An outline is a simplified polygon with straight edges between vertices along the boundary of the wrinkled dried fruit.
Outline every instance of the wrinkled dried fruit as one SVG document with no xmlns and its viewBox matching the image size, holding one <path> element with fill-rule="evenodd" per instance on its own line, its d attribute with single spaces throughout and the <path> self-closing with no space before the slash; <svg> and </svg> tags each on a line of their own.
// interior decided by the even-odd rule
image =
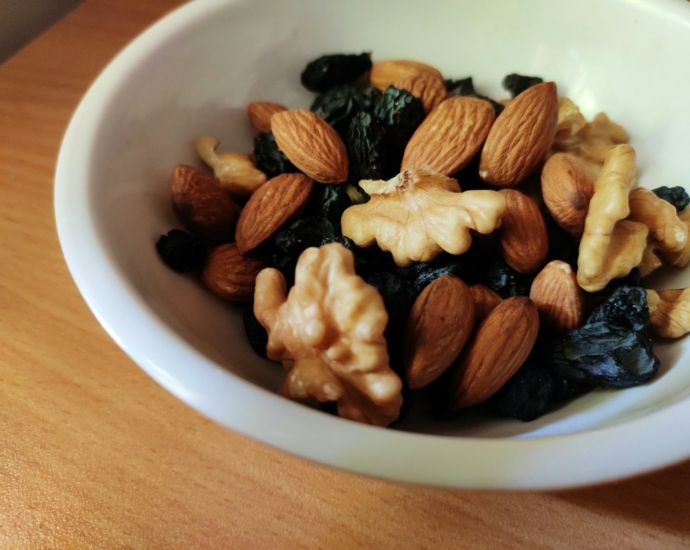
<svg viewBox="0 0 690 550">
<path fill-rule="evenodd" d="M 364 179 L 383 179 L 387 148 L 383 133 L 374 116 L 366 112 L 361 112 L 352 119 L 349 130 L 347 143 L 350 160 L 350 180 L 357 181 Z"/>
<path fill-rule="evenodd" d="M 301 82 L 304 87 L 313 92 L 322 92 L 339 85 L 354 82 L 371 69 L 372 65 L 370 54 L 365 52 L 361 54 L 335 54 L 322 56 L 308 63 L 301 75 Z"/>
<path fill-rule="evenodd" d="M 516 73 L 507 75 L 503 80 L 502 83 L 503 88 L 509 91 L 513 98 L 523 92 L 527 89 L 538 84 L 543 83 L 543 79 L 539 77 L 520 75 Z"/>
<path fill-rule="evenodd" d="M 166 235 L 162 235 L 156 245 L 157 252 L 166 265 L 175 271 L 182 273 L 189 272 L 198 271 L 202 269 L 208 253 L 208 245 L 200 239 L 180 230 L 175 229 L 170 231 Z"/>
<path fill-rule="evenodd" d="M 690 196 L 684 188 L 679 186 L 673 187 L 662 186 L 652 190 L 657 196 L 669 202 L 675 207 L 677 212 L 684 210 L 690 203 Z"/>
<path fill-rule="evenodd" d="M 389 85 L 374 110 L 374 114 L 384 130 L 387 139 L 394 144 L 401 146 L 405 145 L 426 116 L 423 104 L 420 100 L 405 90 L 401 90 Z"/>
<path fill-rule="evenodd" d="M 353 204 L 351 199 L 347 191 L 347 187 L 343 185 L 333 186 L 319 186 L 317 190 L 318 194 L 317 199 L 317 203 L 319 214 L 330 221 L 336 234 L 341 235 L 341 228 L 340 221 L 344 211 Z"/>
<path fill-rule="evenodd" d="M 285 155 L 279 148 L 276 142 L 274 134 L 271 132 L 257 135 L 254 139 L 254 154 L 256 161 L 257 168 L 264 172 L 269 179 L 283 173 L 293 173 L 299 171 L 288 159 Z"/>
<path fill-rule="evenodd" d="M 461 279 L 468 284 L 472 284 L 478 280 L 479 276 L 477 267 L 478 263 L 475 259 L 475 255 L 472 249 L 462 255 L 454 255 L 444 252 L 429 262 L 420 262 L 408 267 L 395 269 L 395 273 L 406 280 L 411 282 L 419 293 L 429 284 L 438 278 L 445 275 L 453 275 Z"/>
<path fill-rule="evenodd" d="M 498 259 L 488 266 L 484 274 L 483 284 L 503 298 L 519 296 L 528 296 L 533 278 L 533 276 L 518 273 L 502 260 Z"/>
<path fill-rule="evenodd" d="M 491 399 L 492 403 L 503 413 L 524 422 L 529 422 L 543 415 L 546 409 L 552 401 L 554 392 L 554 384 L 552 374 L 545 368 L 534 365 L 528 360 L 506 383 Z"/>
<path fill-rule="evenodd" d="M 318 96 L 314 101 L 311 107 L 311 111 L 323 118 L 328 123 L 345 139 L 352 119 L 361 111 L 372 112 L 380 96 L 378 90 L 371 88 L 375 93 L 366 93 L 361 91 L 353 85 L 346 85 L 333 88 Z"/>
</svg>

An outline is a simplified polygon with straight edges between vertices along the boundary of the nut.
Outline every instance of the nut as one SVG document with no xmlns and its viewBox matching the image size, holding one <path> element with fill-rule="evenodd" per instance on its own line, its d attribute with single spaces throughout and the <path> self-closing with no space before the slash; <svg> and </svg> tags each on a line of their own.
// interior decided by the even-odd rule
<svg viewBox="0 0 690 550">
<path fill-rule="evenodd" d="M 564 153 L 556 153 L 546 161 L 541 174 L 541 185 L 544 201 L 552 216 L 559 226 L 566 230 L 574 237 L 579 239 L 582 235 L 589 206 L 589 202 L 594 192 L 593 184 L 582 161 L 575 157 Z"/>
<path fill-rule="evenodd" d="M 474 303 L 470 290 L 462 280 L 452 275 L 446 275 L 436 279 L 423 290 L 416 300 L 407 321 L 404 340 L 405 375 L 410 389 L 421 389 L 442 375 L 458 356 L 470 335 L 475 321 Z"/>
<path fill-rule="evenodd" d="M 684 248 L 680 251 L 672 253 L 661 253 L 663 259 L 671 265 L 679 267 L 684 267 L 690 263 L 690 238 Z M 679 219 L 685 224 L 690 232 L 690 209 L 687 208 L 678 214 Z"/>
<path fill-rule="evenodd" d="M 247 112 L 250 123 L 255 130 L 259 133 L 266 133 L 271 132 L 271 118 L 276 113 L 286 111 L 287 108 L 280 104 L 269 102 L 251 102 L 247 107 Z"/>
<path fill-rule="evenodd" d="M 570 139 L 582 129 L 587 124 L 586 120 L 576 105 L 568 97 L 558 97 L 558 121 L 556 134 L 554 142 L 557 142 Z"/>
<path fill-rule="evenodd" d="M 678 252 L 684 249 L 688 241 L 688 227 L 679 217 L 674 206 L 651 191 L 643 188 L 635 188 L 630 191 L 629 198 L 630 213 L 627 219 L 643 223 L 649 228 L 649 237 L 657 249 L 664 252 Z"/>
<path fill-rule="evenodd" d="M 544 158 L 552 145 L 556 130 L 558 114 L 558 104 L 556 86 L 553 82 L 546 82 L 531 87 L 520 94 L 508 105 L 495 121 L 488 135 L 480 159 L 479 175 L 484 181 L 499 187 L 513 187 L 529 176 L 538 166 Z"/>
<path fill-rule="evenodd" d="M 439 105 L 446 98 L 446 88 L 442 79 L 425 73 L 416 75 L 409 76 L 393 83 L 394 87 L 405 90 L 421 100 L 427 114 Z"/>
<path fill-rule="evenodd" d="M 641 261 L 638 267 L 641 279 L 655 271 L 663 265 L 663 262 L 656 249 L 654 243 L 648 243 L 643 253 Z"/>
<path fill-rule="evenodd" d="M 447 176 L 451 176 L 467 165 L 479 150 L 484 142 L 494 121 L 495 111 L 489 102 L 469 96 L 459 96 L 447 99 L 428 116 L 417 129 L 406 146 L 401 169 L 402 171 L 414 168 L 429 168 Z"/>
<path fill-rule="evenodd" d="M 421 75 L 426 75 L 439 80 L 443 83 L 443 77 L 440 71 L 430 66 L 420 62 L 408 60 L 391 60 L 387 61 L 383 61 L 373 64 L 370 73 L 370 81 L 373 86 L 383 92 L 389 86 L 406 78 Z"/>
<path fill-rule="evenodd" d="M 312 180 L 304 174 L 296 173 L 287 173 L 278 175 L 267 182 L 252 195 L 242 211 L 238 222 L 235 237 L 239 251 L 243 254 L 256 248 L 265 242 L 284 225 L 298 216 L 307 205 L 313 186 Z"/>
<path fill-rule="evenodd" d="M 179 220 L 187 230 L 212 244 L 221 244 L 232 240 L 240 212 L 239 208 L 213 178 L 192 167 L 184 165 L 178 165 L 175 169 L 172 176 L 172 198 L 173 208 Z"/>
<path fill-rule="evenodd" d="M 490 397 L 507 382 L 526 360 L 535 342 L 539 329 L 539 315 L 535 305 L 528 297 L 513 297 L 505 300 L 494 309 L 479 326 L 452 369 L 450 409 L 455 410 L 479 404 Z"/>
<path fill-rule="evenodd" d="M 657 291 L 646 289 L 652 332 L 657 336 L 664 338 L 679 338 L 690 332 L 690 288 Z"/>
<path fill-rule="evenodd" d="M 504 196 L 506 203 L 506 211 L 502 218 L 501 225 L 496 232 L 497 242 L 504 260 L 511 267 L 520 273 L 526 274 L 535 272 L 543 266 L 546 261 L 548 253 L 548 238 L 545 223 L 537 205 L 528 197 L 518 190 L 504 189 L 498 192 Z"/>
<path fill-rule="evenodd" d="M 261 260 L 241 255 L 234 243 L 219 246 L 211 249 L 202 272 L 202 280 L 206 287 L 219 296 L 237 302 L 251 302 L 253 298 L 256 277 L 260 271 L 266 267 L 265 263 Z"/>
<path fill-rule="evenodd" d="M 501 303 L 503 299 L 498 294 L 481 284 L 476 284 L 469 287 L 469 289 L 472 295 L 475 307 L 475 321 L 480 322 L 484 320 L 493 309 Z"/>
<path fill-rule="evenodd" d="M 271 120 L 272 128 L 278 147 L 297 168 L 314 180 L 321 183 L 341 183 L 347 180 L 349 167 L 347 153 L 344 143 L 338 134 L 325 120 L 314 113 L 303 110 L 290 110 L 274 114 Z"/>
<path fill-rule="evenodd" d="M 541 326 L 557 333 L 561 333 L 581 326 L 583 322 L 584 309 L 582 292 L 577 283 L 577 277 L 569 264 L 559 260 L 555 260 L 548 263 L 535 278 L 530 289 L 530 298 L 535 304 L 538 310 Z"/>
</svg>

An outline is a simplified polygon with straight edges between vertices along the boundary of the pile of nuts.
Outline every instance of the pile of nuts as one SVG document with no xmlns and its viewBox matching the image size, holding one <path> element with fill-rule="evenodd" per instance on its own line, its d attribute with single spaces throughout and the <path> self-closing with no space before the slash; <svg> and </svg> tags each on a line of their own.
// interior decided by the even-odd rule
<svg viewBox="0 0 690 550">
<path fill-rule="evenodd" d="M 254 154 L 217 153 L 219 142 L 207 136 L 196 140 L 198 154 L 214 175 L 189 166 L 176 166 L 172 179 L 172 206 L 187 233 L 174 229 L 156 245 L 165 262 L 176 271 L 198 271 L 207 288 L 230 301 L 254 303 L 245 318 L 252 345 L 287 370 L 282 392 L 290 398 L 334 402 L 341 417 L 384 427 L 399 419 L 403 403 L 417 392 L 427 390 L 444 413 L 490 404 L 526 421 L 544 413 L 551 402 L 576 396 L 594 387 L 625 387 L 646 382 L 660 366 L 651 350 L 650 335 L 675 339 L 690 331 L 690 289 L 645 291 L 639 279 L 664 266 L 686 266 L 690 261 L 688 196 L 681 188 L 637 189 L 635 152 L 624 129 L 601 113 L 588 123 L 571 99 L 558 97 L 556 83 L 511 74 L 503 83 L 515 96 L 497 103 L 475 93 L 471 79 L 445 81 L 437 68 L 405 59 L 372 64 L 369 54 L 323 56 L 308 65 L 301 77 L 306 88 L 321 93 L 310 112 L 263 101 L 248 105 L 248 120 L 258 134 Z M 493 286 L 478 267 L 487 259 L 500 267 L 503 286 Z M 402 287 L 412 296 L 407 310 L 396 303 Z M 322 236 L 297 227 L 326 227 Z M 316 238 L 319 248 L 301 243 Z M 299 251 L 293 259 L 285 251 Z"/>
</svg>

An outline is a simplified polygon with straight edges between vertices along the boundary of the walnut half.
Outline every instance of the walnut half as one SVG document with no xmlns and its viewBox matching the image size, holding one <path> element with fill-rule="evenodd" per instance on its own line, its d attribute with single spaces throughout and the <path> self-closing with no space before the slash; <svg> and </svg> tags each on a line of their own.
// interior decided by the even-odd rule
<svg viewBox="0 0 690 550">
<path fill-rule="evenodd" d="M 281 361 L 288 372 L 282 390 L 286 396 L 296 399 L 312 397 L 321 402 L 336 401 L 340 417 L 385 427 L 399 417 L 402 400 L 402 382 L 390 367 L 384 331 L 389 320 L 380 294 L 355 274 L 353 254 L 337 242 L 318 248 L 309 248 L 302 253 L 296 266 L 294 286 L 286 297 L 285 279 L 279 271 L 269 268 L 260 272 L 256 280 L 254 313 L 269 334 L 267 356 L 271 359 Z"/>
</svg>

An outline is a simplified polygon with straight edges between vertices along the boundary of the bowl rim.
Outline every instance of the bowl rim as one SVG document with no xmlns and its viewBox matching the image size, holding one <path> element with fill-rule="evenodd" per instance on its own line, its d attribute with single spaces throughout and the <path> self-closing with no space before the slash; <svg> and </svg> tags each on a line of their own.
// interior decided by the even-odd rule
<svg viewBox="0 0 690 550">
<path fill-rule="evenodd" d="M 682 400 L 645 416 L 608 427 L 571 434 L 519 439 L 498 439 L 430 435 L 377 428 L 323 414 L 273 394 L 220 367 L 181 338 L 139 296 L 100 239 L 96 216 L 91 203 L 90 176 L 94 171 L 92 151 L 104 117 L 122 85 L 154 53 L 181 30 L 245 0 L 195 0 L 176 9 L 141 33 L 105 68 L 86 93 L 70 121 L 60 149 L 55 176 L 54 206 L 59 239 L 68 268 L 87 305 L 113 340 L 138 365 L 168 391 L 204 415 L 237 432 L 297 456 L 359 474 L 403 482 L 452 487 L 494 489 L 550 489 L 572 487 L 619 479 L 676 463 L 690 456 L 690 433 L 677 433 L 690 414 L 690 399 Z M 642 0 L 645 5 L 690 23 L 690 7 L 670 0 Z M 151 346 L 152 341 L 166 342 L 166 346 Z M 640 0 L 614 0 L 625 4 Z M 461 467 L 472 462 L 473 468 Z"/>
</svg>

